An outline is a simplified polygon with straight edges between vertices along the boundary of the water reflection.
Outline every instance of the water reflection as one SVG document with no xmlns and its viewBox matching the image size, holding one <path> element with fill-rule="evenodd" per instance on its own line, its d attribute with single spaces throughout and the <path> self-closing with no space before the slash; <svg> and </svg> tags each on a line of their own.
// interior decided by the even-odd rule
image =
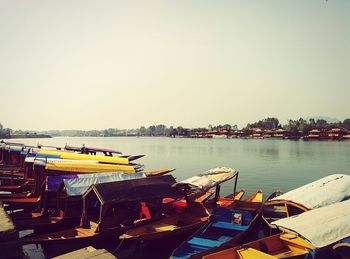
<svg viewBox="0 0 350 259">
<path fill-rule="evenodd" d="M 277 188 L 286 191 L 334 172 L 349 172 L 350 164 L 350 142 L 310 142 L 266 139 L 262 140 L 222 139 L 187 139 L 155 137 L 142 137 L 138 138 L 130 137 L 113 137 L 109 138 L 83 137 L 62 137 L 49 139 L 32 139 L 16 140 L 31 144 L 43 143 L 41 144 L 63 146 L 67 143 L 71 145 L 85 145 L 101 147 L 107 147 L 119 150 L 126 154 L 145 154 L 146 156 L 136 162 L 144 164 L 147 171 L 174 167 L 178 169 L 173 174 L 179 181 L 196 174 L 218 166 L 227 166 L 235 168 L 240 171 L 239 183 L 241 188 L 245 188 L 247 192 L 253 192 L 261 188 L 266 195 Z M 223 191 L 228 192 L 232 189 L 231 184 L 223 185 Z"/>
</svg>

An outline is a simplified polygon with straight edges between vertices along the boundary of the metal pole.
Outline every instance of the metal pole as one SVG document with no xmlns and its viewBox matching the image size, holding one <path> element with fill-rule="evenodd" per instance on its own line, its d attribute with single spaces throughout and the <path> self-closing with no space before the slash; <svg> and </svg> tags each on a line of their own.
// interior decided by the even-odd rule
<svg viewBox="0 0 350 259">
<path fill-rule="evenodd" d="M 235 196 L 236 192 L 237 182 L 239 173 L 238 171 L 235 177 L 234 186 L 234 193 L 233 193 Z"/>
</svg>

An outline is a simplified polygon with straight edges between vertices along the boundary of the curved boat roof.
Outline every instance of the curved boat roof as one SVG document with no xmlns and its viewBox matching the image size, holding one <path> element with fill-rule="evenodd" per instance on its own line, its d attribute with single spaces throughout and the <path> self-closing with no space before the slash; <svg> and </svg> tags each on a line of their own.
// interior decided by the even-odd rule
<svg viewBox="0 0 350 259">
<path fill-rule="evenodd" d="M 27 155 L 24 161 L 26 162 L 24 163 L 34 163 L 34 161 L 38 161 L 39 164 L 39 162 L 48 163 L 59 162 L 63 161 L 68 162 L 79 162 L 83 161 L 85 162 L 89 161 L 97 163 L 97 161 L 87 160 L 68 160 L 60 159 L 60 157 L 56 155 L 38 155 L 40 154 L 35 155 L 31 154 L 27 154 Z"/>
<path fill-rule="evenodd" d="M 47 178 L 46 191 L 56 191 L 64 184 L 65 190 L 66 188 L 67 195 L 72 196 L 83 195 L 88 188 L 93 184 L 108 182 L 128 180 L 131 179 L 137 179 L 147 177 L 142 173 L 127 174 L 115 172 L 105 172 L 107 173 L 89 174 L 63 175 L 55 176 L 48 176 Z"/>
<path fill-rule="evenodd" d="M 111 203 L 129 202 L 136 201 L 145 200 L 168 197 L 173 198 L 179 198 L 184 196 L 184 194 L 179 187 L 175 186 L 176 181 L 172 175 L 165 175 L 159 176 L 149 177 L 138 179 L 115 182 L 111 182 L 92 185 L 89 189 L 84 195 L 85 198 L 89 193 L 93 191 L 100 200 L 102 204 Z"/>
<path fill-rule="evenodd" d="M 66 191 L 69 196 L 83 195 L 86 191 L 91 185 L 96 184 L 111 182 L 115 182 L 135 179 L 146 178 L 145 174 L 141 173 L 128 174 L 113 172 L 107 173 L 92 174 L 84 175 L 79 175 L 79 177 L 75 179 L 65 179 L 63 180 Z"/>
<path fill-rule="evenodd" d="M 26 157 L 25 160 L 26 163 L 33 163 L 35 160 L 35 164 L 37 165 L 56 164 L 65 163 L 84 164 L 96 164 L 100 163 L 98 161 L 90 160 L 76 160 L 66 159 L 62 159 L 54 155 L 48 155 L 48 157 L 34 157 L 36 156 L 30 157 Z"/>
<path fill-rule="evenodd" d="M 347 200 L 330 205 L 305 212 L 296 216 L 282 219 L 272 222 L 271 225 L 275 225 L 280 229 L 289 232 L 294 232 L 300 235 L 307 240 L 313 245 L 318 248 L 321 248 L 331 244 L 350 236 L 350 200 Z"/>
<path fill-rule="evenodd" d="M 60 155 L 60 158 L 64 159 L 83 160 L 95 160 L 100 162 L 118 164 L 128 164 L 129 162 L 128 158 L 113 157 L 107 156 L 93 155 L 83 154 L 79 154 L 71 152 L 53 151 L 46 150 L 43 150 L 39 151 L 39 154 L 47 154 Z"/>
<path fill-rule="evenodd" d="M 136 172 L 134 166 L 128 165 L 108 164 L 94 163 L 90 163 L 64 162 L 61 162 L 57 163 L 47 163 L 45 167 L 46 170 L 61 171 L 68 172 L 83 173 L 104 172 L 113 172 L 117 171 L 127 173 L 132 173 Z"/>
<path fill-rule="evenodd" d="M 312 209 L 328 205 L 345 200 L 350 198 L 350 175 L 340 174 L 335 174 L 324 177 L 318 180 L 305 185 L 281 195 L 274 198 L 269 201 L 285 200 L 294 202 L 302 205 L 309 209 Z"/>
<path fill-rule="evenodd" d="M 220 184 L 231 179 L 237 175 L 238 171 L 234 169 L 227 167 L 218 167 L 213 169 L 212 169 L 205 172 L 184 180 L 179 183 L 180 184 L 187 184 L 195 188 L 197 188 L 203 190 L 207 190 Z"/>
</svg>

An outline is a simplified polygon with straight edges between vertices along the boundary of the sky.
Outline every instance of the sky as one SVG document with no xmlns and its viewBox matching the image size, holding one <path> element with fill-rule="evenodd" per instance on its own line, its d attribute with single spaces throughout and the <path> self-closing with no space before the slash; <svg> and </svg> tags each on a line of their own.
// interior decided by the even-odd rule
<svg viewBox="0 0 350 259">
<path fill-rule="evenodd" d="M 1 98 L 0 121 L 4 127 L 15 129 L 47 130 L 52 129 L 81 129 L 130 128 L 160 124 L 169 126 L 204 127 L 210 125 L 227 124 L 243 126 L 267 117 L 278 117 L 282 122 L 292 119 L 321 115 L 343 120 L 349 118 L 350 76 L 350 0 L 307 1 L 295 0 L 286 1 L 274 0 L 260 1 L 190 1 L 186 0 L 170 1 L 91 1 L 87 0 L 37 1 L 0 0 L 0 94 Z"/>
</svg>

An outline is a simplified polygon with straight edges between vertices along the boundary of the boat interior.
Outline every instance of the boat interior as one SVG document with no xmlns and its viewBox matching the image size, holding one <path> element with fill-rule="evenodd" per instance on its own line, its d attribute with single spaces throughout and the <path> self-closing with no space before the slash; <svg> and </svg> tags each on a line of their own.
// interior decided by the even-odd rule
<svg viewBox="0 0 350 259">
<path fill-rule="evenodd" d="M 179 258 L 188 257 L 191 255 L 201 254 L 201 257 L 207 251 L 213 249 L 233 240 L 237 235 L 247 230 L 249 226 L 253 219 L 252 214 L 246 211 L 236 210 L 232 210 L 224 208 L 216 208 L 213 212 L 209 223 L 194 233 L 192 237 L 181 245 L 173 254 L 173 258 Z"/>
<path fill-rule="evenodd" d="M 180 230 L 184 231 L 187 227 L 191 228 L 193 226 L 204 224 L 208 219 L 208 212 L 203 205 L 197 202 L 192 202 L 189 204 L 183 200 L 178 201 L 173 201 L 161 204 L 162 208 L 155 209 L 151 203 L 147 203 L 147 206 L 151 213 L 149 218 L 144 221 L 143 220 L 136 222 L 135 226 L 122 235 L 119 239 L 137 239 L 142 237 L 143 240 L 152 240 L 153 236 L 157 236 L 169 232 Z"/>
<path fill-rule="evenodd" d="M 256 191 L 258 192 L 252 194 L 244 200 L 240 199 L 233 199 L 225 197 L 221 198 L 218 198 L 217 203 L 218 207 L 224 207 L 228 208 L 244 210 L 252 212 L 256 212 L 261 208 L 262 204 L 263 195 L 261 190 Z"/>
<path fill-rule="evenodd" d="M 263 215 L 264 219 L 268 222 L 271 222 L 280 219 L 297 215 L 309 210 L 307 208 L 301 205 L 291 201 L 283 200 L 275 200 L 273 201 L 269 201 L 264 204 L 262 208 Z"/>
<path fill-rule="evenodd" d="M 224 259 L 241 258 L 292 258 L 308 254 L 310 251 L 316 249 L 311 244 L 294 234 L 282 233 L 255 241 L 236 248 L 229 249 L 209 255 L 208 255 L 203 258 L 209 259 L 220 258 Z"/>
</svg>

